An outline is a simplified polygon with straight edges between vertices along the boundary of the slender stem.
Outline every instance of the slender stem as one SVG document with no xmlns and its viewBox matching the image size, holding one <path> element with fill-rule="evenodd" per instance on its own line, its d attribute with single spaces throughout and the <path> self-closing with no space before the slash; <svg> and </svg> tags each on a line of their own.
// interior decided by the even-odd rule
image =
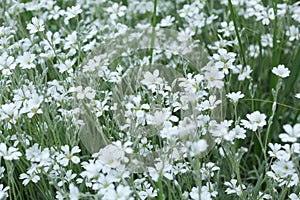
<svg viewBox="0 0 300 200">
<path fill-rule="evenodd" d="M 274 12 L 275 17 L 274 22 L 273 39 L 272 58 L 272 66 L 270 66 L 271 68 L 277 66 L 279 63 L 280 56 L 279 55 L 279 48 L 277 44 L 278 36 L 277 37 L 278 32 L 277 13 L 277 0 L 272 0 L 272 4 Z M 271 88 L 275 87 L 277 79 L 273 76 L 271 76 L 270 79 L 270 86 Z M 270 97 L 271 99 L 271 96 Z"/>
<path fill-rule="evenodd" d="M 243 46 L 241 40 L 239 33 L 237 22 L 236 15 L 235 17 L 235 12 L 233 7 L 232 2 L 231 0 L 228 1 L 229 5 L 230 13 L 232 20 L 234 24 L 235 34 L 236 32 L 236 37 L 237 37 L 240 49 L 241 57 L 242 55 L 243 66 L 246 66 L 246 60 L 245 58 Z"/>
<path fill-rule="evenodd" d="M 244 98 L 246 99 L 241 99 L 241 101 L 253 101 L 251 102 L 255 101 L 260 102 L 270 103 L 274 103 L 274 101 L 268 100 L 259 99 L 251 98 Z M 285 107 L 296 110 L 296 111 L 300 111 L 300 108 L 298 108 L 281 103 L 277 102 L 276 103 L 277 105 Z"/>
<path fill-rule="evenodd" d="M 276 103 L 278 95 L 279 90 L 282 84 L 282 79 L 279 79 L 278 83 L 277 84 L 276 89 L 273 95 L 274 100 L 272 108 L 272 114 L 269 119 L 268 122 L 268 126 L 266 136 L 264 148 L 266 151 L 268 142 L 272 123 L 273 123 L 273 119 L 275 114 L 276 108 L 277 103 Z"/>
<path fill-rule="evenodd" d="M 163 192 L 162 180 L 163 176 L 161 171 L 159 176 L 158 183 L 158 198 L 159 200 L 163 200 L 164 199 Z"/>
<path fill-rule="evenodd" d="M 157 0 L 154 0 L 153 16 L 152 17 L 152 29 L 151 40 L 150 55 L 150 66 L 152 66 L 153 58 L 153 51 L 155 39 L 155 34 L 156 20 L 156 16 L 157 4 Z"/>
</svg>

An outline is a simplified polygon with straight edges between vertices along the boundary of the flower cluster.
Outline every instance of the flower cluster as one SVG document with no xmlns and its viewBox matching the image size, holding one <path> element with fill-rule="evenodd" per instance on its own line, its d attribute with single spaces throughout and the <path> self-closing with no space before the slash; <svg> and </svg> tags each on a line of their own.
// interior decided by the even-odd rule
<svg viewBox="0 0 300 200">
<path fill-rule="evenodd" d="M 260 1 L 226 0 L 216 1 L 208 0 L 146 1 L 77 0 L 71 1 L 35 0 L 18 1 L 5 0 L 0 7 L 0 129 L 0 199 L 102 199 L 106 200 L 157 199 L 284 199 L 299 200 L 300 142 L 299 87 L 300 3 L 291 1 Z"/>
</svg>

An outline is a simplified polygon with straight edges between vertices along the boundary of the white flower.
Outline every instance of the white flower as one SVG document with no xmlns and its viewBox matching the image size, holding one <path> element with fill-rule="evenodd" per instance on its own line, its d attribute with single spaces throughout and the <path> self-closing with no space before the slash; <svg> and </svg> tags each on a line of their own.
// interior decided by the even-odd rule
<svg viewBox="0 0 300 200">
<path fill-rule="evenodd" d="M 72 170 L 68 170 L 65 174 L 64 178 L 56 184 L 60 187 L 64 185 L 64 184 L 69 182 L 76 177 L 76 174 L 74 174 L 73 175 Z"/>
<path fill-rule="evenodd" d="M 300 99 L 300 93 L 298 93 L 294 96 L 299 99 Z"/>
<path fill-rule="evenodd" d="M 191 192 L 189 193 L 191 197 L 191 199 L 196 200 L 204 199 L 206 200 L 210 200 L 212 199 L 211 196 L 210 192 L 207 190 L 206 186 L 204 186 L 200 189 L 199 187 L 193 187 Z"/>
<path fill-rule="evenodd" d="M 297 196 L 295 193 L 293 193 L 289 195 L 290 200 L 300 200 L 300 192 Z"/>
<path fill-rule="evenodd" d="M 13 73 L 10 71 L 14 70 L 17 64 L 15 61 L 14 57 L 10 56 L 5 52 L 0 56 L 0 71 L 2 71 L 2 74 L 5 76 L 11 75 Z"/>
<path fill-rule="evenodd" d="M 161 110 L 155 111 L 154 115 L 147 114 L 146 118 L 147 122 L 147 124 L 154 125 L 160 125 L 170 122 L 168 121 L 177 122 L 179 121 L 178 117 L 174 116 L 168 109 L 165 109 Z"/>
<path fill-rule="evenodd" d="M 255 20 L 259 21 L 261 20 L 264 26 L 265 25 L 269 25 L 270 21 L 275 19 L 275 16 L 273 8 L 269 8 L 268 10 L 266 9 L 267 10 L 263 10 L 259 13 L 257 13 L 257 19 Z"/>
<path fill-rule="evenodd" d="M 57 156 L 57 161 L 64 166 L 66 166 L 70 163 L 68 162 L 71 161 L 75 164 L 78 164 L 80 162 L 80 158 L 78 156 L 74 156 L 75 153 L 77 153 L 81 152 L 80 148 L 77 146 L 73 147 L 71 151 L 70 152 L 70 147 L 67 145 L 63 146 L 61 148 L 64 153 L 62 153 Z"/>
<path fill-rule="evenodd" d="M 25 187 L 31 180 L 33 183 L 37 183 L 40 179 L 41 178 L 37 175 L 35 174 L 37 173 L 33 172 L 29 174 L 25 173 L 22 173 L 19 178 L 20 179 L 24 179 L 22 183 Z"/>
<path fill-rule="evenodd" d="M 228 129 L 231 125 L 233 121 L 231 120 L 225 120 L 220 123 L 218 123 L 214 120 L 210 121 L 209 124 L 208 131 L 213 135 L 211 136 L 218 137 L 223 137 L 223 136 L 228 134 Z"/>
<path fill-rule="evenodd" d="M 82 8 L 81 10 L 80 5 L 78 5 L 76 6 L 68 7 L 66 12 L 65 13 L 66 16 L 64 20 L 64 21 L 67 25 L 70 19 L 75 17 L 82 12 Z"/>
<path fill-rule="evenodd" d="M 290 72 L 290 70 L 283 65 L 278 65 L 277 69 L 275 66 L 272 70 L 272 72 L 276 75 L 282 78 L 285 78 L 289 76 Z"/>
<path fill-rule="evenodd" d="M 31 118 L 36 114 L 41 114 L 43 113 L 40 107 L 40 104 L 44 101 L 43 96 L 38 96 L 37 94 L 33 94 L 31 98 L 31 99 L 25 101 L 24 104 L 23 108 L 20 109 L 20 114 L 27 113 L 27 115 L 30 119 Z"/>
<path fill-rule="evenodd" d="M 255 131 L 259 128 L 257 127 L 262 127 L 266 125 L 266 116 L 265 114 L 261 114 L 259 111 L 255 111 L 255 112 L 246 115 L 248 119 L 249 120 L 241 120 L 241 123 L 244 127 L 253 131 Z"/>
<path fill-rule="evenodd" d="M 280 149 L 282 148 L 282 146 L 280 144 L 274 143 L 276 144 L 269 143 L 268 146 L 270 147 L 271 151 L 268 151 L 268 154 L 272 157 L 274 157 L 280 160 L 284 160 L 288 161 L 290 158 L 291 152 L 290 152 L 291 150 L 289 146 L 288 144 L 287 146 L 287 144 L 283 146 L 283 147 L 285 150 Z"/>
<path fill-rule="evenodd" d="M 38 17 L 33 17 L 32 20 L 32 24 L 27 24 L 27 28 L 30 32 L 30 34 L 33 34 L 37 32 L 41 32 L 44 31 L 44 21 L 41 19 L 36 18 Z"/>
<path fill-rule="evenodd" d="M 101 198 L 104 200 L 129 200 L 133 198 L 130 198 L 130 195 L 132 192 L 129 186 L 118 185 L 118 188 L 117 186 L 116 190 L 113 188 L 108 189 L 104 194 L 105 195 Z"/>
<path fill-rule="evenodd" d="M 288 28 L 290 29 L 286 31 L 286 35 L 289 37 L 289 41 L 299 40 L 300 38 L 299 29 L 295 26 L 293 25 Z"/>
<path fill-rule="evenodd" d="M 223 87 L 224 84 L 222 80 L 224 77 L 224 73 L 221 71 L 216 67 L 212 67 L 207 71 L 205 73 L 205 79 L 208 81 L 207 86 L 209 88 L 215 88 L 213 87 L 219 88 L 219 89 Z"/>
<path fill-rule="evenodd" d="M 1 143 L 0 146 L 0 157 L 3 157 L 5 161 L 6 160 L 18 160 L 21 155 L 22 157 L 22 153 L 20 153 L 18 149 L 14 147 L 9 147 L 7 150 L 7 147 L 5 143 Z"/>
<path fill-rule="evenodd" d="M 79 193 L 80 195 L 79 190 L 72 182 L 69 186 L 69 190 L 70 190 L 69 196 L 70 200 L 79 200 Z"/>
<path fill-rule="evenodd" d="M 206 151 L 208 147 L 207 141 L 204 139 L 200 139 L 200 140 L 191 144 L 191 156 L 194 156 L 202 153 Z"/>
<path fill-rule="evenodd" d="M 291 149 L 293 153 L 300 154 L 300 143 L 294 143 L 291 145 Z"/>
<path fill-rule="evenodd" d="M 166 17 L 161 20 L 160 25 L 162 27 L 167 27 L 172 26 L 173 22 L 175 19 L 175 18 L 169 15 L 169 16 Z"/>
<path fill-rule="evenodd" d="M 101 149 L 100 150 L 99 152 L 93 155 L 93 157 L 97 157 L 100 162 L 101 163 L 106 166 L 112 168 L 117 168 L 122 167 L 122 162 L 124 162 L 128 161 L 126 157 L 125 156 L 125 152 L 119 147 L 114 144 L 110 144 L 105 147 Z"/>
<path fill-rule="evenodd" d="M 23 55 L 18 57 L 17 60 L 17 61 L 20 65 L 20 68 L 23 69 L 31 69 L 36 67 L 36 65 L 34 63 L 35 58 L 36 58 L 35 54 L 31 54 L 30 52 L 24 52 L 24 54 Z"/>
<path fill-rule="evenodd" d="M 230 23 L 225 22 L 221 22 L 221 24 L 220 24 L 222 28 L 218 29 L 219 34 L 220 33 L 224 33 L 223 36 L 225 37 L 229 37 L 231 34 L 232 33 L 234 32 L 234 25 L 233 21 L 228 22 Z"/>
<path fill-rule="evenodd" d="M 279 138 L 280 138 L 282 142 L 295 142 L 298 140 L 296 139 L 300 137 L 300 124 L 295 124 L 293 128 L 291 125 L 287 124 L 283 126 L 283 130 L 284 129 L 286 133 L 283 133 L 279 134 Z"/>
<path fill-rule="evenodd" d="M 237 184 L 237 180 L 235 179 L 233 179 L 229 182 L 225 182 L 224 185 L 229 187 L 224 191 L 228 194 L 238 194 L 236 195 L 241 196 L 242 192 L 242 190 L 246 189 L 245 185 L 241 184 L 243 185 L 241 186 Z"/>
<path fill-rule="evenodd" d="M 259 191 L 258 198 L 258 200 L 271 199 L 272 199 L 272 196 L 268 194 L 265 194 Z"/>
<path fill-rule="evenodd" d="M 67 55 L 67 56 L 71 56 L 75 55 L 77 50 L 78 50 L 78 45 L 79 41 L 78 43 L 77 33 L 78 32 L 74 31 L 66 37 L 66 40 L 64 44 L 64 48 L 65 50 L 70 49 Z"/>
<path fill-rule="evenodd" d="M 153 93 L 156 89 L 157 85 L 160 85 L 163 81 L 163 79 L 159 77 L 159 70 L 155 69 L 157 70 L 154 70 L 153 75 L 152 73 L 148 71 L 144 74 L 144 78 L 141 82 L 142 84 L 147 86 L 149 90 L 150 89 Z"/>
<path fill-rule="evenodd" d="M 76 60 L 77 59 L 69 60 L 71 59 L 67 59 L 64 63 L 57 64 L 54 66 L 58 68 L 60 73 L 69 72 L 67 73 L 72 74 L 73 72 L 73 68 L 71 67 L 75 64 Z"/>
<path fill-rule="evenodd" d="M 4 120 L 7 119 L 10 123 L 15 124 L 16 122 L 16 120 L 19 116 L 18 108 L 15 103 L 11 103 L 7 104 L 3 104 L 1 107 L 0 112 L 0 120 Z"/>
<path fill-rule="evenodd" d="M 204 163 L 202 168 L 200 170 L 202 178 L 202 180 L 207 180 L 207 178 L 211 178 L 214 177 L 215 174 L 214 171 L 217 171 L 221 169 L 217 166 L 216 165 L 216 164 L 212 162 L 207 162 L 209 163 Z"/>
<path fill-rule="evenodd" d="M 239 99 L 243 98 L 244 97 L 244 93 L 243 95 L 240 91 L 236 92 L 233 92 L 226 95 L 229 99 L 230 97 L 230 99 L 233 103 L 237 103 Z"/>
<path fill-rule="evenodd" d="M 170 180 L 173 180 L 173 174 L 171 172 L 173 169 L 173 165 L 172 165 L 166 160 L 163 161 L 159 158 L 155 159 L 156 163 L 154 164 L 155 168 L 151 167 L 148 167 L 148 172 L 152 180 L 154 180 L 156 183 L 158 180 L 161 173 L 164 177 L 165 177 Z"/>
<path fill-rule="evenodd" d="M 221 103 L 223 102 L 220 100 L 216 100 L 217 97 L 215 95 L 211 95 L 210 97 L 209 95 L 209 99 L 204 101 L 200 104 L 200 110 L 204 110 L 203 111 L 208 109 L 212 110 L 216 108 L 216 106 L 220 104 Z"/>
<path fill-rule="evenodd" d="M 90 100 L 94 99 L 95 95 L 96 95 L 96 91 L 90 87 L 89 86 L 83 89 L 83 87 L 82 86 L 78 86 L 76 87 L 71 87 L 69 90 L 69 92 L 72 92 L 77 93 L 76 96 L 77 99 L 81 100 L 85 98 L 90 99 Z"/>
<path fill-rule="evenodd" d="M 113 19 L 113 21 L 120 17 L 123 17 L 125 14 L 126 9 L 127 11 L 127 7 L 125 6 L 119 6 L 119 4 L 117 3 L 113 3 L 113 5 L 112 6 L 107 8 L 106 11 L 110 13 L 110 15 L 109 15 L 112 21 Z"/>
<path fill-rule="evenodd" d="M 224 139 L 228 141 L 233 141 L 235 139 L 245 139 L 246 137 L 246 130 L 238 125 L 235 125 L 237 126 L 230 131 L 229 132 L 229 133 L 224 135 Z"/>
<path fill-rule="evenodd" d="M 3 200 L 1 199 L 5 199 L 9 196 L 8 195 L 7 191 L 9 190 L 9 186 L 4 187 L 4 185 L 2 184 L 0 184 L 0 199 Z"/>
<path fill-rule="evenodd" d="M 268 33 L 269 34 L 262 35 L 261 38 L 261 43 L 263 47 L 268 47 L 268 46 L 272 48 L 273 46 L 273 37 L 272 35 Z"/>
<path fill-rule="evenodd" d="M 277 160 L 271 167 L 272 170 L 275 174 L 276 178 L 286 178 L 286 177 L 291 175 L 295 173 L 296 171 L 294 167 L 294 163 L 291 161 L 281 160 Z M 267 175 L 273 178 L 271 173 L 267 173 Z"/>
<path fill-rule="evenodd" d="M 213 54 L 213 58 L 215 62 L 215 66 L 220 69 L 222 69 L 224 74 L 228 74 L 229 73 L 228 69 L 233 69 L 234 67 L 233 63 L 235 60 L 236 54 L 232 52 L 227 52 L 227 50 L 225 49 L 219 49 L 218 52 L 218 54 Z"/>
</svg>

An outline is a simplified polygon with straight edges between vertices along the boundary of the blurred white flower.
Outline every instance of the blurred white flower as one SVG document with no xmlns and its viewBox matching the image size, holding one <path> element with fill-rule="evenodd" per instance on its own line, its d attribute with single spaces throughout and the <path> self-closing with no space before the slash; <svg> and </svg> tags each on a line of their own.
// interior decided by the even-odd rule
<svg viewBox="0 0 300 200">
<path fill-rule="evenodd" d="M 0 157 L 3 157 L 4 160 L 18 160 L 21 155 L 22 157 L 22 154 L 17 148 L 13 147 L 9 147 L 8 149 L 5 143 L 1 143 L 0 146 Z"/>
<path fill-rule="evenodd" d="M 129 200 L 133 198 L 130 198 L 130 196 L 132 192 L 129 186 L 117 185 L 119 186 L 115 189 L 117 190 L 112 189 L 107 191 L 107 193 L 105 193 L 102 199 L 105 200 L 114 200 L 118 199 L 123 200 L 127 200 L 127 199 Z"/>
<path fill-rule="evenodd" d="M 12 74 L 12 72 L 15 68 L 17 64 L 15 61 L 15 59 L 11 56 L 9 56 L 5 51 L 0 57 L 0 70 L 2 73 L 2 75 L 7 76 Z"/>
<path fill-rule="evenodd" d="M 255 131 L 260 127 L 262 127 L 266 125 L 266 115 L 262 113 L 258 112 L 260 111 L 256 111 L 254 112 L 246 115 L 248 120 L 241 120 L 241 123 L 244 127 L 253 131 Z"/>
<path fill-rule="evenodd" d="M 286 34 L 289 38 L 289 41 L 299 40 L 300 39 L 299 28 L 293 25 L 292 26 L 291 25 L 287 31 L 286 30 Z"/>
<path fill-rule="evenodd" d="M 101 149 L 100 150 L 99 152 L 94 155 L 95 156 L 96 156 L 101 163 L 106 166 L 112 168 L 119 168 L 123 166 L 123 162 L 129 161 L 128 160 L 125 155 L 125 152 L 119 147 L 114 144 L 110 144 L 105 147 Z"/>
<path fill-rule="evenodd" d="M 224 139 L 228 141 L 233 141 L 235 139 L 245 139 L 246 137 L 246 130 L 238 125 L 235 125 L 237 126 L 230 131 L 229 132 L 229 133 L 224 135 Z"/>
<path fill-rule="evenodd" d="M 172 115 L 171 111 L 170 111 L 166 108 L 162 110 L 155 111 L 154 115 L 148 114 L 147 113 L 146 118 L 147 124 L 154 125 L 164 125 L 170 121 L 174 122 L 178 122 L 179 120 L 180 119 L 176 116 Z"/>
<path fill-rule="evenodd" d="M 41 32 L 45 30 L 44 27 L 44 21 L 41 19 L 36 18 L 38 17 L 33 17 L 32 20 L 32 24 L 27 24 L 27 28 L 30 32 L 30 34 L 33 34 L 37 32 Z"/>
<path fill-rule="evenodd" d="M 67 56 L 71 56 L 75 55 L 77 50 L 78 50 L 78 45 L 79 41 L 78 43 L 77 33 L 78 32 L 74 31 L 72 33 L 67 36 L 65 41 L 64 42 L 64 50 L 68 50 L 69 48 L 69 51 L 67 55 Z"/>
<path fill-rule="evenodd" d="M 285 150 L 281 149 L 282 147 L 280 144 L 274 143 L 276 144 L 269 143 L 268 146 L 270 147 L 271 151 L 268 151 L 268 155 L 269 153 L 270 157 L 274 157 L 280 160 L 284 160 L 288 161 L 290 158 L 291 153 L 286 150 L 288 146 L 284 146 L 283 148 L 285 149 Z"/>
<path fill-rule="evenodd" d="M 283 65 L 278 65 L 278 67 L 274 67 L 272 70 L 273 73 L 278 76 L 282 78 L 285 78 L 289 76 L 290 72 L 290 70 Z"/>
<path fill-rule="evenodd" d="M 229 73 L 229 69 L 233 69 L 234 67 L 233 63 L 235 60 L 236 54 L 232 52 L 227 52 L 227 50 L 225 49 L 219 49 L 217 54 L 213 54 L 213 58 L 215 62 L 215 66 L 223 71 L 224 74 L 228 74 Z"/>
<path fill-rule="evenodd" d="M 300 200 L 300 192 L 297 196 L 295 193 L 293 193 L 289 195 L 290 200 Z"/>
<path fill-rule="evenodd" d="M 27 115 L 30 119 L 31 118 L 36 114 L 41 114 L 43 113 L 40 107 L 41 104 L 44 100 L 43 96 L 40 96 L 35 93 L 35 95 L 34 93 L 30 99 L 25 101 L 23 106 L 20 110 L 20 114 L 27 113 Z"/>
<path fill-rule="evenodd" d="M 70 200 L 79 200 L 79 197 L 80 193 L 78 188 L 72 183 L 69 185 L 69 192 L 70 190 L 69 195 Z"/>
<path fill-rule="evenodd" d="M 295 124 L 293 127 L 289 124 L 287 124 L 283 126 L 283 130 L 284 129 L 286 133 L 283 133 L 279 134 L 279 138 L 280 138 L 282 142 L 296 142 L 298 137 L 299 139 L 300 137 L 300 124 Z"/>
<path fill-rule="evenodd" d="M 76 93 L 76 98 L 80 100 L 84 99 L 85 98 L 90 99 L 90 100 L 94 99 L 95 95 L 96 95 L 96 91 L 90 87 L 89 86 L 83 89 L 83 87 L 82 86 L 79 86 L 75 87 L 71 87 L 69 90 L 69 92 Z"/>
<path fill-rule="evenodd" d="M 172 26 L 175 19 L 175 18 L 169 15 L 169 16 L 166 17 L 162 19 L 159 25 L 159 26 L 163 27 L 167 27 Z"/>
<path fill-rule="evenodd" d="M 76 177 L 76 174 L 74 174 L 73 175 L 72 170 L 68 170 L 65 174 L 65 175 L 62 180 L 57 183 L 59 187 L 63 186 L 65 183 L 69 183 L 70 181 Z"/>
<path fill-rule="evenodd" d="M 241 184 L 243 185 L 240 185 L 238 184 L 236 179 L 231 179 L 230 182 L 225 182 L 224 185 L 229 187 L 224 191 L 228 194 L 238 194 L 236 195 L 241 196 L 242 192 L 242 190 L 246 189 L 245 185 Z"/>
<path fill-rule="evenodd" d="M 255 20 L 260 21 L 262 21 L 262 24 L 265 25 L 269 25 L 270 21 L 274 20 L 275 18 L 275 16 L 273 8 L 268 8 L 270 9 L 265 9 L 260 12 L 259 11 L 256 15 L 257 19 Z"/>
<path fill-rule="evenodd" d="M 193 187 L 191 192 L 190 193 L 189 192 L 191 199 L 196 200 L 201 200 L 203 199 L 208 200 L 212 200 L 211 194 L 210 193 L 204 185 L 201 189 L 198 187 Z"/>
<path fill-rule="evenodd" d="M 110 12 L 110 17 L 112 21 L 113 21 L 119 18 L 119 17 L 123 17 L 124 16 L 127 9 L 127 7 L 125 6 L 121 6 L 117 3 L 113 3 L 113 5 L 112 6 L 107 8 L 106 10 L 109 14 Z"/>
<path fill-rule="evenodd" d="M 160 85 L 163 81 L 163 79 L 159 77 L 159 70 L 155 69 L 153 73 L 152 73 L 148 71 L 144 74 L 144 79 L 142 80 L 141 81 L 142 84 L 148 87 L 148 89 L 150 89 L 153 93 L 156 89 L 157 85 Z"/>
<path fill-rule="evenodd" d="M 207 141 L 204 139 L 200 139 L 199 141 L 195 142 L 194 141 L 191 145 L 191 153 L 190 151 L 191 156 L 195 156 L 200 154 L 206 151 L 208 147 Z"/>
<path fill-rule="evenodd" d="M 261 43 L 263 47 L 268 47 L 268 46 L 272 48 L 273 46 L 273 37 L 272 35 L 268 33 L 269 34 L 265 34 L 261 36 Z"/>
<path fill-rule="evenodd" d="M 242 91 L 237 91 L 239 92 L 233 92 L 226 95 L 233 103 L 237 103 L 239 99 L 243 98 L 244 96 L 245 95 L 240 92 Z"/>
<path fill-rule="evenodd" d="M 20 68 L 23 69 L 31 69 L 36 67 L 36 64 L 35 66 L 34 62 L 36 58 L 35 54 L 31 54 L 30 52 L 24 52 L 24 54 L 23 55 L 18 57 L 17 60 L 17 61 L 20 65 Z"/>
<path fill-rule="evenodd" d="M 22 183 L 25 187 L 31 180 L 33 183 L 37 183 L 40 179 L 40 178 L 35 172 L 34 170 L 33 172 L 29 173 L 29 172 L 27 173 L 29 174 L 25 173 L 20 174 L 19 180 L 20 179 L 24 179 Z"/>
<path fill-rule="evenodd" d="M 2 184 L 0 184 L 0 199 L 3 200 L 1 199 L 5 199 L 9 196 L 8 195 L 7 191 L 9 190 L 9 186 L 4 187 L 4 185 Z"/>
<path fill-rule="evenodd" d="M 209 99 L 202 102 L 199 107 L 200 107 L 200 110 L 203 111 L 208 109 L 211 110 L 215 109 L 217 106 L 218 105 L 222 103 L 222 101 L 221 100 L 217 100 L 217 97 L 215 95 L 211 95 L 210 97 L 209 95 Z"/>
<path fill-rule="evenodd" d="M 292 161 L 280 160 L 278 160 L 273 164 L 271 166 L 272 171 L 267 172 L 267 175 L 275 180 L 278 180 L 283 178 L 287 178 L 287 177 L 292 175 L 296 172 L 294 164 Z"/>
<path fill-rule="evenodd" d="M 205 73 L 205 79 L 208 81 L 207 86 L 209 88 L 213 88 L 215 87 L 219 89 L 223 87 L 224 83 L 222 79 L 224 78 L 224 73 L 217 68 L 219 67 L 210 67 Z"/>
<path fill-rule="evenodd" d="M 225 20 L 224 22 L 221 22 L 221 28 L 219 29 L 218 30 L 219 33 L 223 33 L 224 38 L 225 37 L 229 37 L 233 32 L 234 34 L 234 24 L 231 20 L 228 24 Z"/>
<path fill-rule="evenodd" d="M 75 17 L 82 12 L 82 8 L 81 10 L 80 5 L 76 5 L 76 6 L 69 7 L 66 9 L 68 10 L 64 12 L 64 13 L 66 17 L 65 16 L 64 21 L 67 25 L 69 21 L 69 20 Z"/>
<path fill-rule="evenodd" d="M 214 177 L 215 173 L 214 171 L 216 171 L 220 170 L 220 167 L 216 166 L 216 164 L 212 162 L 207 162 L 209 163 L 204 163 L 202 168 L 200 170 L 202 178 L 202 180 L 206 180 L 206 179 Z"/>
</svg>

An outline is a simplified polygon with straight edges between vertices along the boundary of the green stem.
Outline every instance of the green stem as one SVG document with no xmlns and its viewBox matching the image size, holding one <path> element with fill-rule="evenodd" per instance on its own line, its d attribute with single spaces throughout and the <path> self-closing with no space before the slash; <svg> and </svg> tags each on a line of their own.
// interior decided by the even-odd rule
<svg viewBox="0 0 300 200">
<path fill-rule="evenodd" d="M 234 7 L 233 9 L 232 1 L 230 0 L 228 1 L 230 12 L 231 17 L 234 24 L 235 34 L 236 32 L 236 37 L 237 37 L 240 49 L 240 53 L 242 57 L 243 65 L 244 66 L 246 66 L 246 61 L 244 53 L 244 51 L 240 36 L 239 37 L 239 32 L 238 28 L 237 21 L 235 14 Z"/>
<path fill-rule="evenodd" d="M 150 66 L 152 66 L 153 56 L 153 51 L 155 39 L 155 34 L 156 20 L 157 0 L 154 0 L 153 16 L 152 17 L 152 28 L 151 41 L 150 56 Z"/>
<path fill-rule="evenodd" d="M 282 79 L 280 78 L 276 86 L 276 90 L 274 92 L 273 96 L 274 100 L 272 108 L 272 114 L 269 119 L 268 122 L 268 126 L 266 136 L 264 148 L 266 151 L 267 147 L 268 141 L 269 140 L 269 136 L 271 128 L 273 122 L 274 114 L 275 116 L 276 107 L 277 103 L 276 103 L 279 90 L 282 84 Z"/>
<path fill-rule="evenodd" d="M 251 98 L 244 98 L 246 99 L 241 99 L 241 101 L 249 101 L 253 102 L 254 101 L 261 102 L 270 103 L 274 103 L 274 101 L 268 100 L 259 99 Z M 291 106 L 281 103 L 276 102 L 277 105 L 285 107 L 296 110 L 296 111 L 300 111 L 300 108 L 298 108 Z"/>
<path fill-rule="evenodd" d="M 273 0 L 272 3 L 273 8 L 275 17 L 274 24 L 273 36 L 273 40 L 272 59 L 272 66 L 270 66 L 271 68 L 277 66 L 279 63 L 279 49 L 277 43 L 278 25 L 277 20 L 277 0 Z M 275 77 L 273 76 L 271 76 L 270 79 L 270 87 L 273 88 L 275 87 L 276 81 Z"/>
<path fill-rule="evenodd" d="M 159 200 L 163 200 L 164 199 L 163 192 L 162 180 L 163 176 L 162 178 L 162 173 L 161 171 L 159 176 L 158 183 L 158 198 Z"/>
<path fill-rule="evenodd" d="M 6 161 L 5 160 L 5 164 L 8 172 L 8 181 L 9 191 L 9 195 L 10 199 L 14 199 L 17 198 L 16 192 L 15 190 L 15 186 L 13 174 L 14 172 L 12 171 L 14 171 L 12 162 Z"/>
</svg>

